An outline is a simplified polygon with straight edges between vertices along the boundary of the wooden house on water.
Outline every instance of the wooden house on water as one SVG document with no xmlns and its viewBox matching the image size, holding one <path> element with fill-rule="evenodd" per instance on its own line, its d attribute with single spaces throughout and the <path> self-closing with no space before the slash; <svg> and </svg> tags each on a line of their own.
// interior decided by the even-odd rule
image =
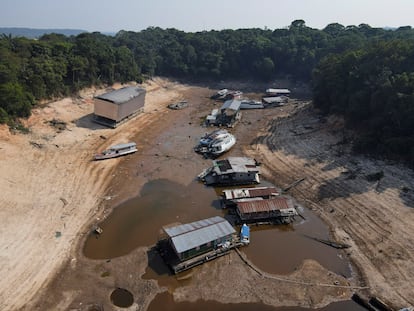
<svg viewBox="0 0 414 311">
<path fill-rule="evenodd" d="M 222 191 L 223 208 L 230 207 L 235 207 L 236 203 L 238 202 L 256 200 L 263 199 L 267 199 L 278 196 L 281 194 L 279 190 L 274 187 L 254 187 L 250 188 L 244 188 L 226 189 Z"/>
<path fill-rule="evenodd" d="M 226 253 L 236 245 L 237 239 L 234 235 L 236 231 L 229 222 L 220 216 L 216 216 L 211 218 L 171 227 L 164 227 L 163 232 L 166 237 L 160 240 L 157 246 L 160 253 L 164 260 L 172 269 L 176 273 L 183 271 L 207 261 L 214 259 Z"/>
<path fill-rule="evenodd" d="M 290 197 L 282 196 L 278 196 L 273 198 L 267 199 L 259 198 L 256 200 L 241 201 L 235 202 L 236 206 L 236 211 L 241 223 L 290 223 L 294 217 L 298 215 L 294 205 L 293 201 Z"/>
<path fill-rule="evenodd" d="M 232 127 L 240 120 L 241 116 L 241 101 L 236 99 L 231 99 L 226 101 L 225 101 L 223 105 L 218 109 L 214 109 L 210 115 L 206 119 L 206 125 L 209 126 L 213 125 L 216 126 L 223 126 Z"/>
<path fill-rule="evenodd" d="M 243 157 L 228 157 L 227 159 L 217 160 L 213 160 L 213 165 L 202 172 L 198 175 L 198 179 L 202 181 L 207 185 L 243 185 L 256 184 L 260 183 L 260 164 L 254 159 Z"/>
</svg>

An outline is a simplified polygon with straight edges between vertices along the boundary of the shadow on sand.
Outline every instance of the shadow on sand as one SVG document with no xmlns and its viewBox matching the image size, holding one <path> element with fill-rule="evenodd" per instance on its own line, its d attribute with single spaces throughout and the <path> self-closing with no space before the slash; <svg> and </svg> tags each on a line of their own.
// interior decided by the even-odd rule
<svg viewBox="0 0 414 311">
<path fill-rule="evenodd" d="M 90 129 L 91 130 L 96 130 L 109 129 L 106 126 L 96 123 L 93 121 L 94 115 L 93 113 L 90 113 L 78 119 L 75 123 L 77 127 Z"/>
</svg>

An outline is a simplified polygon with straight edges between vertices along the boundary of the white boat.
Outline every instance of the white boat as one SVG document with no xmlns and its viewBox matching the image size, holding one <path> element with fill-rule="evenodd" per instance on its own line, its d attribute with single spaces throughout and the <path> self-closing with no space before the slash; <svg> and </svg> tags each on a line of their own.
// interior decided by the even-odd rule
<svg viewBox="0 0 414 311">
<path fill-rule="evenodd" d="M 262 109 L 264 108 L 264 104 L 260 101 L 248 100 L 242 100 L 241 103 L 240 108 L 241 110 L 254 109 Z"/>
<path fill-rule="evenodd" d="M 137 151 L 136 143 L 134 142 L 129 142 L 131 143 L 120 144 L 112 146 L 108 149 L 100 153 L 95 155 L 94 158 L 96 160 L 101 160 L 118 157 L 121 156 L 133 153 Z"/>
<path fill-rule="evenodd" d="M 210 155 L 217 156 L 231 149 L 235 145 L 236 141 L 235 136 L 230 133 L 226 130 L 222 129 L 219 129 L 205 135 L 200 139 L 199 144 L 195 147 L 195 151 L 206 155 Z"/>
</svg>

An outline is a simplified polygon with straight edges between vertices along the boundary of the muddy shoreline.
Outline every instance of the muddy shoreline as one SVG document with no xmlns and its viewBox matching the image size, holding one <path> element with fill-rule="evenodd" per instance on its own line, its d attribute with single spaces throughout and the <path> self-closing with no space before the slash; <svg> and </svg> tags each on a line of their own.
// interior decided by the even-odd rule
<svg viewBox="0 0 414 311">
<path fill-rule="evenodd" d="M 321 121 L 305 101 L 292 101 L 289 105 L 273 111 L 265 110 L 245 115 L 235 130 L 239 141 L 233 153 L 242 153 L 260 160 L 264 165 L 263 177 L 281 188 L 304 176 L 307 180 L 291 190 L 290 194 L 321 217 L 331 228 L 333 236 L 338 240 L 352 245 L 347 255 L 359 269 L 364 280 L 354 278 L 348 279 L 330 272 L 314 261 L 305 261 L 301 267 L 288 277 L 304 280 L 335 284 L 368 285 L 371 293 L 399 308 L 414 303 L 410 285 L 414 273 L 412 269 L 413 255 L 409 253 L 414 222 L 412 197 L 400 191 L 414 180 L 412 173 L 401 167 L 350 155 L 344 146 L 336 145 L 341 139 L 340 124 L 335 120 Z M 93 226 L 109 215 L 114 208 L 129 198 L 136 196 L 148 181 L 159 178 L 174 179 L 185 186 L 195 179 L 184 170 L 173 170 L 183 161 L 191 163 L 193 170 L 200 171 L 209 161 L 198 157 L 182 146 L 192 146 L 195 139 L 206 131 L 199 126 L 201 119 L 214 107 L 208 97 L 213 90 L 168 82 L 162 82 L 148 95 L 152 108 L 140 118 L 122 126 L 110 140 L 122 137 L 144 143 L 143 150 L 123 160 L 109 170 L 103 164 L 95 165 L 95 172 L 105 171 L 106 185 L 90 221 L 83 226 L 73 243 L 63 269 L 38 295 L 36 300 L 28 301 L 24 310 L 90 310 L 95 304 L 107 310 L 113 308 L 108 298 L 110 291 L 117 287 L 127 288 L 134 294 L 135 302 L 131 310 L 145 310 L 157 294 L 169 289 L 152 280 L 143 279 L 150 256 L 147 248 L 139 248 L 124 256 L 107 260 L 91 260 L 83 256 L 82 249 L 86 236 Z M 278 306 L 322 307 L 334 301 L 349 300 L 354 291 L 347 289 L 323 289 L 313 286 L 292 286 L 273 280 L 266 280 L 254 274 L 234 253 L 196 269 L 191 284 L 179 287 L 172 292 L 175 301 L 213 300 L 224 303 L 247 302 Z M 176 99 L 185 99 L 196 104 L 188 109 L 173 112 L 164 107 Z M 366 181 L 364 175 L 383 169 L 386 175 L 379 186 Z M 194 130 L 188 135 L 178 134 L 183 123 L 194 125 Z M 106 144 L 96 132 L 94 147 Z M 355 179 L 346 179 L 347 171 L 357 172 Z M 167 140 L 172 144 L 162 144 Z M 400 225 L 404 227 L 400 233 Z"/>
</svg>

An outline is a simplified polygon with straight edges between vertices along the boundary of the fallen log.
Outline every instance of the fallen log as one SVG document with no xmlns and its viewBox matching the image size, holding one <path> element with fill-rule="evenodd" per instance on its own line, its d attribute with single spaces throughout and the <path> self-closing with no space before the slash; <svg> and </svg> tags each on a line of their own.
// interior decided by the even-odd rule
<svg viewBox="0 0 414 311">
<path fill-rule="evenodd" d="M 284 192 L 286 192 L 292 188 L 296 186 L 300 183 L 305 180 L 305 176 L 304 178 L 302 178 L 292 183 L 283 189 L 281 190 Z"/>
<path fill-rule="evenodd" d="M 329 240 L 319 238 L 306 235 L 305 236 L 316 241 L 327 245 L 337 249 L 345 249 L 351 247 L 350 245 L 343 243 L 341 243 Z"/>
</svg>

